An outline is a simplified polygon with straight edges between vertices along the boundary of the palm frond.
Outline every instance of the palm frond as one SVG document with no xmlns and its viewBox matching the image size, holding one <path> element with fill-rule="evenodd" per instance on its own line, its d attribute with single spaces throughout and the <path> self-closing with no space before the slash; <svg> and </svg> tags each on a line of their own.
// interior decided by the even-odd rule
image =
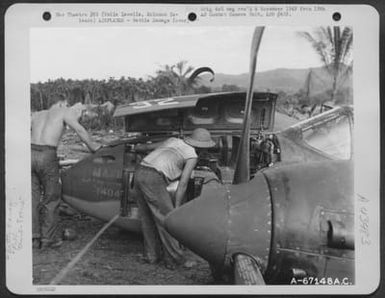
<svg viewBox="0 0 385 298">
<path fill-rule="evenodd" d="M 312 36 L 309 32 L 298 32 L 299 35 L 308 40 L 313 48 L 318 54 L 321 59 L 322 62 L 325 66 L 329 64 L 329 60 L 325 52 L 325 49 L 326 47 L 324 42 L 320 41 Z"/>
<path fill-rule="evenodd" d="M 192 70 L 193 72 L 194 67 L 190 66 L 189 66 L 182 75 L 182 77 L 186 77 Z"/>
<path fill-rule="evenodd" d="M 312 40 L 312 36 L 307 32 L 303 31 L 299 31 L 298 30 L 297 35 L 306 39 L 311 42 Z"/>
<path fill-rule="evenodd" d="M 324 28 L 320 28 L 320 29 L 315 31 L 314 36 L 307 32 L 299 32 L 299 35 L 308 40 L 313 48 L 318 54 L 322 62 L 325 66 L 328 71 L 333 71 L 330 69 L 330 65 L 332 60 L 328 51 L 329 45 L 328 47 L 329 42 L 328 31 Z"/>
<path fill-rule="evenodd" d="M 177 62 L 175 66 L 177 70 L 178 75 L 181 76 L 182 76 L 183 72 L 183 68 L 184 70 L 186 63 L 187 65 L 187 61 L 186 60 L 182 60 L 178 62 L 178 64 Z"/>
<path fill-rule="evenodd" d="M 353 40 L 353 36 L 352 31 L 350 27 L 345 27 L 342 34 L 341 39 L 341 58 L 342 58 L 340 62 L 346 64 L 349 62 L 347 60 L 351 58 L 350 56 L 351 50 L 352 52 Z"/>
<path fill-rule="evenodd" d="M 339 87 L 342 86 L 349 76 L 352 74 L 353 70 L 353 63 L 350 63 L 344 70 L 340 75 L 340 80 L 338 81 L 338 85 Z"/>
<path fill-rule="evenodd" d="M 334 44 L 333 42 L 334 50 L 334 57 L 333 61 L 334 73 L 337 74 L 338 74 L 340 66 L 341 52 L 341 33 L 340 28 L 339 26 L 335 26 L 333 27 L 334 37 Z"/>
<path fill-rule="evenodd" d="M 333 44 L 334 38 L 333 32 L 331 27 L 329 25 L 327 28 L 327 33 L 328 39 L 330 44 Z"/>
</svg>

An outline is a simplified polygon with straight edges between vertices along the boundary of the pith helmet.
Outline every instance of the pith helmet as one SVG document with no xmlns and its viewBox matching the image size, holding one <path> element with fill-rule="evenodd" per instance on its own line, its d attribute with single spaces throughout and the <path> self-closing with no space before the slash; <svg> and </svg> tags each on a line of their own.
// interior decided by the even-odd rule
<svg viewBox="0 0 385 298">
<path fill-rule="evenodd" d="M 192 132 L 191 136 L 186 137 L 184 140 L 186 143 L 194 147 L 201 148 L 209 148 L 215 146 L 215 142 L 211 139 L 211 136 L 209 131 L 203 128 L 197 128 Z"/>
</svg>

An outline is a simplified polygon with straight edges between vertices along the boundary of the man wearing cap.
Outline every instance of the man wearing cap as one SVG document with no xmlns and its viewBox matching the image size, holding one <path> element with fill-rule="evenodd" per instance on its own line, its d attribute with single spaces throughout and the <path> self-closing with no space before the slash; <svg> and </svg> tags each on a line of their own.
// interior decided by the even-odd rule
<svg viewBox="0 0 385 298">
<path fill-rule="evenodd" d="M 151 144 L 137 144 L 134 149 L 136 151 L 143 151 L 154 150 L 143 158 L 135 173 L 135 189 L 137 193 L 137 199 L 142 218 L 142 226 L 144 238 L 144 257 L 147 262 L 152 263 L 160 261 L 163 247 L 163 258 L 167 268 L 173 268 L 177 265 L 182 265 L 186 267 L 190 267 L 194 264 L 190 261 L 186 261 L 177 241 L 164 230 L 163 221 L 166 215 L 174 209 L 173 201 L 167 189 L 168 184 L 173 181 L 179 179 L 178 185 L 175 195 L 175 208 L 179 207 L 185 195 L 189 179 L 198 160 L 198 154 L 201 148 L 209 148 L 215 145 L 208 130 L 201 128 L 194 130 L 191 136 L 184 139 L 184 140 L 172 137 L 163 142 Z"/>
<path fill-rule="evenodd" d="M 58 210 L 61 194 L 61 189 L 59 181 L 59 167 L 56 150 L 66 125 L 74 129 L 81 139 L 88 147 L 91 152 L 95 152 L 99 146 L 93 143 L 88 133 L 78 122 L 87 108 L 81 102 L 69 107 L 66 99 L 61 94 L 55 94 L 49 100 L 54 103 L 49 109 L 36 112 L 31 115 L 31 164 L 32 186 L 32 226 L 33 248 L 39 248 L 56 247 L 61 244 L 61 240 L 56 238 L 58 217 Z M 43 190 L 43 197 L 40 195 Z"/>
</svg>

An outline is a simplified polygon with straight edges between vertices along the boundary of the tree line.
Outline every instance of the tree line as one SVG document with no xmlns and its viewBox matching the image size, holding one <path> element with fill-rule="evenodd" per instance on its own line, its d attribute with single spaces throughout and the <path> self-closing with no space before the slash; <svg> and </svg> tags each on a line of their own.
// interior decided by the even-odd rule
<svg viewBox="0 0 385 298">
<path fill-rule="evenodd" d="M 211 88 L 201 83 L 203 79 L 199 76 L 203 73 L 211 73 L 212 78 L 209 80 L 214 80 L 214 71 L 208 67 L 200 67 L 195 69 L 187 64 L 187 61 L 181 61 L 173 65 L 166 65 L 157 71 L 155 76 L 152 76 L 145 80 L 141 78 L 126 77 L 122 77 L 118 79 L 111 77 L 107 80 L 101 80 L 87 79 L 83 80 L 63 79 L 63 78 L 41 82 L 31 84 L 31 109 L 34 111 L 50 108 L 51 104 L 50 100 L 53 94 L 63 94 L 71 105 L 77 102 L 82 102 L 88 104 L 100 105 L 108 101 L 115 106 L 121 104 L 150 99 L 200 93 L 208 93 L 212 91 Z"/>
<path fill-rule="evenodd" d="M 156 71 L 155 76 L 151 76 L 146 79 L 129 77 L 113 78 L 106 80 L 96 80 L 92 79 L 78 80 L 60 78 L 31 84 L 31 110 L 36 111 L 49 108 L 51 104 L 50 99 L 53 94 L 58 93 L 64 95 L 71 105 L 78 102 L 99 106 L 107 102 L 111 103 L 115 107 L 120 104 L 150 99 L 202 93 L 207 93 L 221 91 L 239 91 L 243 89 L 235 85 L 223 85 L 215 90 L 208 86 L 200 75 L 205 72 L 211 74 L 210 82 L 214 79 L 214 71 L 208 67 L 195 68 L 189 65 L 187 61 L 183 60 L 171 65 L 165 65 Z M 305 113 L 310 117 L 321 104 L 327 101 L 335 103 L 350 103 L 351 91 L 341 89 L 342 84 L 352 72 L 353 60 L 352 56 L 353 36 L 351 27 L 317 27 L 311 32 L 299 32 L 299 35 L 308 40 L 319 57 L 328 73 L 332 76 L 332 84 L 323 94 L 311 95 L 310 84 L 312 74 L 310 69 L 308 78 L 303 89 L 294 94 L 288 94 L 279 90 L 278 108 L 283 112 L 290 114 L 295 110 Z M 102 122 L 110 123 L 110 115 L 104 115 Z M 305 106 L 311 109 L 304 112 L 301 108 Z"/>
</svg>

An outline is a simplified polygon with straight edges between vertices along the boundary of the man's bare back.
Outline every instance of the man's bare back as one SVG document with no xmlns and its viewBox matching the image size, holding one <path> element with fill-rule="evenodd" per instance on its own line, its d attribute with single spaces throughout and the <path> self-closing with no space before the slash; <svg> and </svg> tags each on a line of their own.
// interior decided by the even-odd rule
<svg viewBox="0 0 385 298">
<path fill-rule="evenodd" d="M 48 145 L 56 147 L 58 144 L 62 134 L 65 126 L 64 121 L 64 114 L 68 108 L 55 107 L 55 106 L 47 110 L 40 111 L 33 114 L 32 119 L 31 128 L 32 126 L 31 137 L 31 143 L 39 145 Z"/>
<path fill-rule="evenodd" d="M 87 131 L 80 125 L 79 120 L 84 110 L 86 109 L 84 105 L 77 103 L 71 107 L 67 107 L 66 102 L 59 102 L 50 107 L 50 109 L 37 112 L 32 115 L 31 124 L 31 143 L 38 145 L 47 145 L 57 147 L 66 126 L 67 125 L 74 129 L 81 139 L 87 146 L 91 152 L 95 152 L 97 150 L 98 146 L 93 143 Z"/>
</svg>

